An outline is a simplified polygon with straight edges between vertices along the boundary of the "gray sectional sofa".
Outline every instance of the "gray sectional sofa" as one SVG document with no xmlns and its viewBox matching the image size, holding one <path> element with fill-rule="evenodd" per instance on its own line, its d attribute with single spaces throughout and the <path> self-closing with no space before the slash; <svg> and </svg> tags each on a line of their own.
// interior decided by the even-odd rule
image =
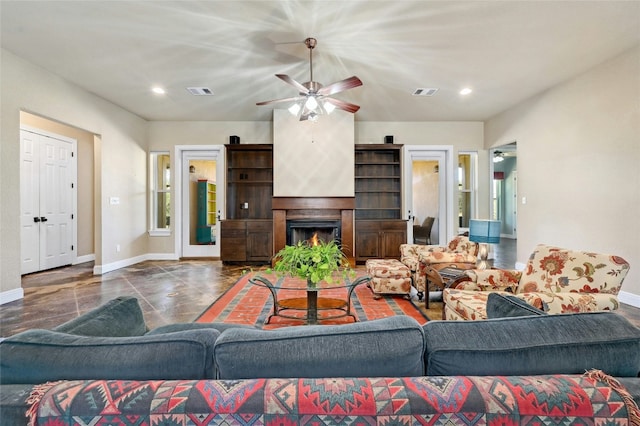
<svg viewBox="0 0 640 426">
<path fill-rule="evenodd" d="M 127 381 L 187 380 L 226 383 L 230 381 L 282 378 L 395 378 L 441 376 L 487 376 L 580 375 L 595 368 L 615 378 L 637 403 L 640 399 L 640 330 L 615 313 L 592 313 L 512 317 L 480 321 L 430 321 L 423 327 L 410 317 L 398 316 L 373 321 L 336 326 L 306 326 L 268 330 L 221 324 L 175 324 L 148 331 L 137 300 L 131 297 L 121 297 L 52 330 L 30 330 L 4 339 L 0 344 L 0 424 L 22 424 L 34 391 L 39 384 L 55 381 Z"/>
</svg>

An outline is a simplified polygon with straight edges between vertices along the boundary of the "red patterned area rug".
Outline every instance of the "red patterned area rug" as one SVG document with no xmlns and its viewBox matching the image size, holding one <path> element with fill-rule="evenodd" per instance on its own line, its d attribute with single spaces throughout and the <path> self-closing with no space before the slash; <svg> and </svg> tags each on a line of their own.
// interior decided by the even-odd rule
<svg viewBox="0 0 640 426">
<path fill-rule="evenodd" d="M 276 316 L 272 317 L 268 325 L 263 322 L 273 313 L 273 299 L 268 288 L 249 283 L 252 272 L 244 275 L 197 318 L 194 322 L 201 323 L 210 323 L 214 322 L 232 324 L 252 325 L 264 329 L 270 329 L 288 326 L 305 325 L 304 319 L 293 319 Z M 411 301 L 404 298 L 400 295 L 392 295 L 384 296 L 377 300 L 373 298 L 373 293 L 366 284 L 361 284 L 356 287 L 351 297 L 351 311 L 359 321 L 365 321 L 398 315 L 406 315 L 416 319 L 422 326 L 429 320 Z M 303 297 L 307 294 L 304 290 L 286 289 L 286 278 L 260 273 L 278 287 L 284 287 L 278 291 L 278 298 Z M 335 316 L 342 312 L 334 310 L 322 310 L 318 312 L 319 325 L 354 323 L 354 319 L 350 316 L 322 320 L 328 316 Z M 324 290 L 320 291 L 320 297 L 327 297 L 345 299 L 349 290 L 343 287 Z M 306 311 L 286 310 L 287 315 L 296 316 L 306 316 Z"/>
</svg>

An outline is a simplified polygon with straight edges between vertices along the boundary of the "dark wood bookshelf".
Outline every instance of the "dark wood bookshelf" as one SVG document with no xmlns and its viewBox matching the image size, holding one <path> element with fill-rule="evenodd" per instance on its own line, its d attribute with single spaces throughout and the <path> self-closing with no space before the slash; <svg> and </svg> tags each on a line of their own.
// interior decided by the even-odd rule
<svg viewBox="0 0 640 426">
<path fill-rule="evenodd" d="M 221 259 L 225 262 L 255 262 L 260 263 L 269 262 L 272 256 L 273 236 L 272 208 L 273 186 L 273 146 L 269 144 L 231 144 L 226 146 L 226 219 L 221 222 Z"/>
<path fill-rule="evenodd" d="M 399 245 L 406 242 L 406 221 L 402 220 L 402 168 L 401 159 L 402 145 L 388 144 L 360 144 L 355 146 L 355 198 L 356 202 L 355 217 L 356 245 L 356 261 L 361 263 L 371 258 L 400 258 Z"/>
</svg>

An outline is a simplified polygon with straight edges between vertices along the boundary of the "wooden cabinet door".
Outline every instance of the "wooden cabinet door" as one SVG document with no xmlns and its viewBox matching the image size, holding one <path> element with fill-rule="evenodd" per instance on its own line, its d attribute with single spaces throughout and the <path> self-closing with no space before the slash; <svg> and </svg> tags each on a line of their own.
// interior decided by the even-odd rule
<svg viewBox="0 0 640 426">
<path fill-rule="evenodd" d="M 224 220 L 220 222 L 221 230 L 221 244 L 220 248 L 222 261 L 237 262 L 243 262 L 247 260 L 246 222 L 241 220 Z"/>
<path fill-rule="evenodd" d="M 365 220 L 363 221 L 356 221 L 356 260 L 359 262 L 364 262 L 368 259 L 379 258 L 400 258 L 400 245 L 406 242 L 406 222 L 401 220 L 385 221 Z"/>
<path fill-rule="evenodd" d="M 386 230 L 381 232 L 380 238 L 380 242 L 382 254 L 382 258 L 393 258 L 400 259 L 400 245 L 406 243 L 406 230 Z"/>
<path fill-rule="evenodd" d="M 380 225 L 379 221 L 356 221 L 355 228 L 355 238 L 356 260 L 359 262 L 363 262 L 370 258 L 380 258 L 380 245 L 379 241 Z"/>
<path fill-rule="evenodd" d="M 247 241 L 247 261 L 268 261 L 272 258 L 273 244 L 273 221 L 247 221 L 247 233 L 246 237 Z"/>
<path fill-rule="evenodd" d="M 365 260 L 371 258 L 380 258 L 379 241 L 379 231 L 363 231 L 356 234 L 356 240 L 357 260 Z"/>
</svg>

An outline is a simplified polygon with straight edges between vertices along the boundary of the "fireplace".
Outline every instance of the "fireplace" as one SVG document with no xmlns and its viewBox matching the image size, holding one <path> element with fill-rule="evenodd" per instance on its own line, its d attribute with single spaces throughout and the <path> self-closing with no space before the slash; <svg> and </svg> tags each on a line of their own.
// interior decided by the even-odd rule
<svg viewBox="0 0 640 426">
<path fill-rule="evenodd" d="M 273 197 L 272 201 L 273 217 L 273 242 L 274 254 L 285 246 L 301 239 L 310 239 L 313 235 L 313 231 L 319 231 L 317 236 L 327 242 L 333 239 L 337 239 L 348 258 L 352 260 L 354 256 L 354 219 L 355 197 Z M 298 230 L 294 232 L 291 225 Z"/>
<path fill-rule="evenodd" d="M 341 242 L 340 234 L 341 226 L 340 220 L 326 220 L 304 219 L 292 219 L 286 221 L 286 245 L 293 245 L 300 241 L 310 240 L 317 233 L 317 238 L 325 242 L 335 240 Z"/>
</svg>

